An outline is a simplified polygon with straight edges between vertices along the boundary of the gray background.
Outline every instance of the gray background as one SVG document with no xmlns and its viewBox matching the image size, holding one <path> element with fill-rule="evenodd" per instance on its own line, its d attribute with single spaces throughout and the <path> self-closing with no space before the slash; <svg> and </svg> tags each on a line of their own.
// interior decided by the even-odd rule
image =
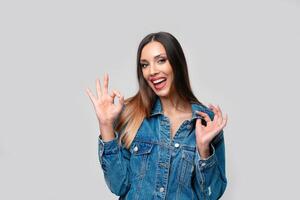
<svg viewBox="0 0 300 200">
<path fill-rule="evenodd" d="M 90 199 L 118 199 L 107 189 L 97 157 L 97 140 L 99 129 L 93 107 L 85 91 L 86 86 L 95 91 L 95 78 L 103 78 L 104 72 L 108 72 L 110 76 L 110 89 L 119 89 L 127 98 L 137 92 L 137 83 L 135 71 L 136 50 L 141 39 L 148 33 L 162 30 L 172 33 L 181 43 L 187 58 L 192 86 L 199 100 L 205 103 L 218 104 L 229 117 L 228 125 L 224 128 L 226 147 L 228 187 L 222 199 L 228 200 L 273 199 L 299 199 L 298 188 L 300 166 L 298 157 L 299 135 L 299 86 L 300 48 L 300 8 L 299 1 L 291 0 L 270 0 L 184 1 L 104 1 L 39 1 L 0 1 L 0 89 L 1 93 L 0 114 L 0 199 L 6 200 L 29 199 L 33 200 Z"/>
</svg>

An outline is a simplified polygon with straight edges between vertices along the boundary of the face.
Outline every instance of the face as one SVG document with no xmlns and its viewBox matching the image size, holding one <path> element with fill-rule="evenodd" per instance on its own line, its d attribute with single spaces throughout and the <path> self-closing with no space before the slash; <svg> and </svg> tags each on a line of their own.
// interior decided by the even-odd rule
<svg viewBox="0 0 300 200">
<path fill-rule="evenodd" d="M 168 60 L 166 52 L 164 46 L 160 43 L 156 41 L 153 41 L 144 46 L 141 53 L 140 64 L 142 71 L 144 79 L 146 80 L 148 84 L 157 95 L 161 97 L 167 97 L 171 94 L 171 90 L 173 90 L 172 85 L 174 77 L 172 68 Z"/>
</svg>

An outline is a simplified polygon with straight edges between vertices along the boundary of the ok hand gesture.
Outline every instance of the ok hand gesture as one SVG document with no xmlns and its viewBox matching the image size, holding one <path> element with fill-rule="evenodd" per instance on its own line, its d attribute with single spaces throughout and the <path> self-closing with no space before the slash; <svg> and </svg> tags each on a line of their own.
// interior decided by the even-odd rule
<svg viewBox="0 0 300 200">
<path fill-rule="evenodd" d="M 100 126 L 112 126 L 115 120 L 121 111 L 124 103 L 124 96 L 121 95 L 119 91 L 113 90 L 109 95 L 108 90 L 108 86 L 109 78 L 107 72 L 104 76 L 104 86 L 105 87 L 101 88 L 100 80 L 98 79 L 96 80 L 96 84 L 97 96 L 94 96 L 91 91 L 87 87 L 86 92 L 87 94 L 90 98 L 93 104 Z M 119 100 L 118 104 L 114 104 L 114 99 L 116 96 L 120 99 Z"/>
<path fill-rule="evenodd" d="M 207 124 L 206 126 L 203 126 L 200 119 L 197 119 L 196 124 L 196 131 L 195 129 L 196 135 L 196 141 L 201 157 L 208 157 L 210 154 L 209 150 L 209 146 L 214 137 L 220 133 L 221 131 L 226 125 L 228 117 L 227 114 L 223 118 L 221 110 L 218 105 L 217 107 L 210 104 L 209 107 L 214 113 L 214 118 L 212 122 L 209 116 L 209 115 L 204 112 L 197 111 L 199 112 L 196 113 L 200 115 L 203 117 Z"/>
</svg>

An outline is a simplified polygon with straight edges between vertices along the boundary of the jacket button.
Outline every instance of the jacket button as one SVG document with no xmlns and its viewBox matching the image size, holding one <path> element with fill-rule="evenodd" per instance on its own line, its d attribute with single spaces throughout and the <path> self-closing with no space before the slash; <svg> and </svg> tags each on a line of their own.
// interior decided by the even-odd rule
<svg viewBox="0 0 300 200">
<path fill-rule="evenodd" d="M 136 145 L 133 150 L 135 151 L 133 152 L 137 152 L 138 151 L 138 147 Z"/>
<path fill-rule="evenodd" d="M 191 129 L 192 127 L 191 123 L 190 125 L 189 123 L 187 126 L 187 129 Z"/>
<path fill-rule="evenodd" d="M 179 143 L 175 143 L 174 147 L 175 146 L 177 148 L 180 146 Z"/>
<path fill-rule="evenodd" d="M 164 192 L 164 188 L 162 186 L 159 191 L 162 192 Z"/>
</svg>

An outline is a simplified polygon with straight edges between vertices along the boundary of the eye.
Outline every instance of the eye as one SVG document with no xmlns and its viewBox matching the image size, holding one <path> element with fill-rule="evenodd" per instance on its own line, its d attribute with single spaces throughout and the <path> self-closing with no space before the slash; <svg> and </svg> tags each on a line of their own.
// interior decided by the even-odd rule
<svg viewBox="0 0 300 200">
<path fill-rule="evenodd" d="M 143 69 L 144 68 L 148 65 L 144 63 L 140 63 L 140 65 Z"/>
<path fill-rule="evenodd" d="M 160 64 L 165 63 L 166 59 L 162 59 L 158 60 L 158 63 L 162 63 Z"/>
</svg>

